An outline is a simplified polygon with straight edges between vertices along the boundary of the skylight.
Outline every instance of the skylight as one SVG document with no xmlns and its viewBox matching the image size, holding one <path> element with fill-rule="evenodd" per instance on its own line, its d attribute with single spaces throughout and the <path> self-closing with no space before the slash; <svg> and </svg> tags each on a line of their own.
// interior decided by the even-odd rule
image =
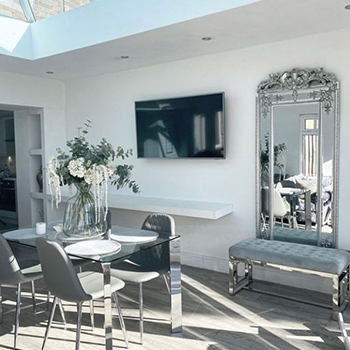
<svg viewBox="0 0 350 350">
<path fill-rule="evenodd" d="M 33 22 L 44 19 L 87 4 L 95 0 L 0 0 L 0 15 L 2 15 L 16 19 L 23 20 L 29 22 Z"/>
</svg>

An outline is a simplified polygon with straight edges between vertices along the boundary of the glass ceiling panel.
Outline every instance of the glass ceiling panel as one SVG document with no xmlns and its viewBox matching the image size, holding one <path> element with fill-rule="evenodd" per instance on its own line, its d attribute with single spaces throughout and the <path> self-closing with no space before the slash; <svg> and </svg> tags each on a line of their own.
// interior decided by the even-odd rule
<svg viewBox="0 0 350 350">
<path fill-rule="evenodd" d="M 91 2 L 90 0 L 30 0 L 33 10 L 35 17 L 37 21 L 46 18 L 51 17 L 60 13 L 65 12 L 70 10 L 87 4 Z"/>
<path fill-rule="evenodd" d="M 90 3 L 95 0 L 0 0 L 0 15 L 4 15 L 10 17 L 31 22 L 41 20 L 50 17 L 54 16 L 62 12 L 65 12 Z"/>
<path fill-rule="evenodd" d="M 0 15 L 4 15 L 13 18 L 22 20 L 26 20 L 26 19 L 22 10 L 19 0 L 0 0 Z"/>
<path fill-rule="evenodd" d="M 53 16 L 60 13 L 64 11 L 64 0 L 32 0 L 32 6 L 35 17 L 37 21 L 43 19 Z"/>
<path fill-rule="evenodd" d="M 83 5 L 85 5 L 91 2 L 90 0 L 64 0 L 64 11 L 66 11 L 79 7 Z"/>
</svg>

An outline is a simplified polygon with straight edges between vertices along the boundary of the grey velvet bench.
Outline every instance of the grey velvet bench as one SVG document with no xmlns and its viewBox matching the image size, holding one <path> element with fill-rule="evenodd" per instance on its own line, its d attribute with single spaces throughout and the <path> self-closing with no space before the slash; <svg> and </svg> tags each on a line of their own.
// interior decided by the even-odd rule
<svg viewBox="0 0 350 350">
<path fill-rule="evenodd" d="M 244 287 L 254 290 L 248 286 L 253 282 L 253 265 L 274 268 L 285 271 L 294 271 L 311 275 L 316 275 L 332 279 L 333 283 L 332 303 L 325 307 L 332 308 L 332 316 L 335 321 L 338 317 L 338 313 L 345 309 L 348 302 L 349 282 L 349 270 L 350 254 L 346 251 L 337 249 L 325 248 L 315 246 L 270 240 L 254 239 L 253 238 L 244 240 L 230 247 L 229 252 L 229 267 L 230 271 L 229 288 L 229 294 L 234 295 Z M 239 278 L 238 271 L 238 266 L 240 263 L 244 264 L 244 275 Z M 326 306 L 307 301 L 303 301 L 308 303 L 320 306 Z M 295 298 L 283 297 L 295 300 Z"/>
</svg>

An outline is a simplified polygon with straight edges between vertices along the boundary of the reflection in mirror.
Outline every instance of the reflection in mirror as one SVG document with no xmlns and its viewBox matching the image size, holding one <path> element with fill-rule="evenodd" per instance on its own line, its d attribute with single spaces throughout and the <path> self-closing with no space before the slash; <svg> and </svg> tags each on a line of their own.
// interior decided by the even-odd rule
<svg viewBox="0 0 350 350">
<path fill-rule="evenodd" d="M 260 163 L 257 168 L 259 179 L 257 225 L 258 237 L 265 239 L 271 239 L 331 247 L 336 245 L 335 228 L 336 200 L 335 185 L 338 148 L 336 137 L 338 126 L 338 118 L 337 91 L 329 89 L 326 102 L 322 97 L 323 92 L 319 93 L 315 85 L 305 84 L 305 89 L 288 91 L 276 89 L 276 84 L 268 95 L 265 91 L 259 94 L 258 104 L 259 108 L 258 119 L 258 159 Z M 319 80 L 317 88 L 323 88 Z M 309 98 L 318 95 L 321 99 Z M 332 105 L 328 104 L 331 100 Z"/>
</svg>

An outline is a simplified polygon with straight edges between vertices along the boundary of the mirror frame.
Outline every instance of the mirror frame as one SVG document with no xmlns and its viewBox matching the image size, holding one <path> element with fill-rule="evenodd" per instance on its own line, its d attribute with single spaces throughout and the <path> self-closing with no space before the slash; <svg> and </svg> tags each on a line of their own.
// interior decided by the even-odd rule
<svg viewBox="0 0 350 350">
<path fill-rule="evenodd" d="M 301 69 L 295 68 L 281 73 L 270 74 L 268 79 L 263 81 L 258 85 L 256 101 L 256 234 L 257 238 L 266 238 L 262 237 L 261 224 L 261 168 L 260 164 L 261 130 L 261 118 L 265 118 L 269 117 L 271 130 L 272 125 L 273 106 L 281 106 L 289 104 L 295 104 L 313 102 L 318 102 L 320 111 L 320 132 L 319 145 L 322 145 L 323 139 L 322 123 L 324 116 L 334 110 L 334 137 L 333 160 L 333 192 L 332 215 L 333 237 L 333 247 L 338 247 L 338 212 L 339 178 L 340 114 L 340 84 L 335 75 L 324 71 L 323 68 L 313 69 Z M 272 133 L 270 133 L 269 168 L 270 170 L 270 164 L 274 163 L 274 151 L 271 152 L 273 145 Z M 273 188 L 274 184 L 273 175 L 273 171 L 269 171 L 269 188 Z M 317 229 L 317 246 L 324 245 L 321 241 L 321 230 Z M 272 191 L 270 191 L 270 196 L 269 201 L 272 205 L 270 205 L 270 214 L 273 210 Z M 322 181 L 318 181 L 317 193 L 321 193 L 322 189 Z M 318 164 L 322 164 L 323 152 L 319 152 L 319 160 Z M 318 204 L 318 221 L 322 212 L 321 205 Z M 319 166 L 318 173 L 318 179 L 322 174 L 322 167 Z M 273 229 L 268 238 L 273 240 Z M 321 203 L 321 196 L 318 197 Z M 317 227 L 321 227 L 318 223 Z"/>
</svg>

